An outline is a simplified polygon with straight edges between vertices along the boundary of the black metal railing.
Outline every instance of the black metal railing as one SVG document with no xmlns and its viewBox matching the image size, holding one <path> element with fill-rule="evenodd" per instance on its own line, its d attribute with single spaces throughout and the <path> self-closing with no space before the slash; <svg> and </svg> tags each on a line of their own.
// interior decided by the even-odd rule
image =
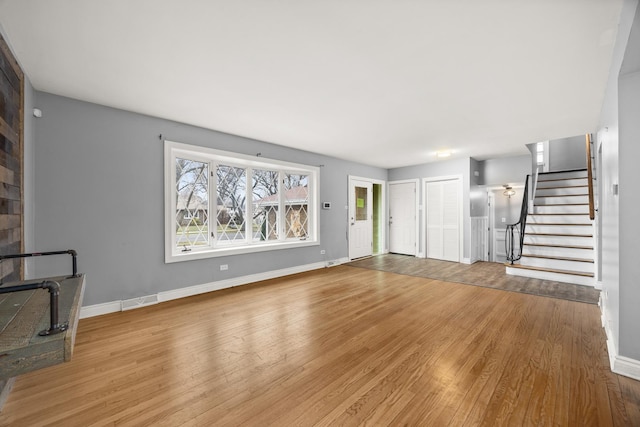
<svg viewBox="0 0 640 427">
<path fill-rule="evenodd" d="M 72 256 L 72 277 L 77 277 L 77 252 L 72 249 L 67 250 L 63 251 L 38 252 L 34 253 L 22 253 L 16 254 L 0 255 L 0 262 L 6 259 L 11 259 L 33 257 L 56 255 L 68 254 Z"/>
<path fill-rule="evenodd" d="M 48 329 L 39 332 L 39 335 L 43 336 L 56 334 L 68 330 L 68 323 L 59 323 L 59 304 L 60 284 L 54 280 L 45 279 L 45 280 L 22 283 L 10 286 L 0 286 L 0 294 L 41 289 L 48 289 L 50 298 L 50 325 Z M 74 249 L 73 250 L 60 251 L 33 253 L 29 253 L 0 255 L 0 262 L 5 259 L 11 259 L 32 257 L 53 255 L 68 254 L 72 256 L 72 277 L 78 277 L 77 268 L 77 253 Z"/>
<path fill-rule="evenodd" d="M 45 280 L 40 282 L 27 283 L 11 286 L 0 287 L 0 294 L 41 289 L 46 289 L 49 291 L 50 299 L 50 326 L 48 329 L 40 331 L 39 335 L 43 336 L 56 334 L 64 331 L 68 329 L 68 323 L 59 323 L 59 306 L 58 302 L 60 290 L 60 285 L 58 282 L 50 280 Z"/>
<path fill-rule="evenodd" d="M 515 223 L 507 225 L 505 233 L 505 252 L 508 261 L 512 264 L 521 258 L 525 234 L 526 220 L 528 213 L 529 198 L 528 194 L 529 190 L 529 183 L 530 175 L 527 175 L 524 189 L 519 221 Z M 517 231 L 519 233 L 517 245 L 515 235 Z"/>
</svg>

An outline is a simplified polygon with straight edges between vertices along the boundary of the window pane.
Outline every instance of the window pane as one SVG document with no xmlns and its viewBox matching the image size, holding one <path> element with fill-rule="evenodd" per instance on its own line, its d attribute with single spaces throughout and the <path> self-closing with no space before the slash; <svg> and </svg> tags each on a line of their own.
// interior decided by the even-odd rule
<svg viewBox="0 0 640 427">
<path fill-rule="evenodd" d="M 176 221 L 176 245 L 185 249 L 194 246 L 202 246 L 209 245 L 209 232 L 208 215 L 209 167 L 208 163 L 199 162 L 186 159 L 176 158 L 176 205 L 175 209 Z"/>
<path fill-rule="evenodd" d="M 216 169 L 217 179 L 217 216 L 216 220 L 217 230 L 216 234 L 218 243 L 223 244 L 228 244 L 239 243 L 245 239 L 246 227 L 246 171 L 245 169 L 232 166 L 218 165 Z"/>
<path fill-rule="evenodd" d="M 356 207 L 355 212 L 357 221 L 367 220 L 367 207 L 368 203 L 367 196 L 367 187 L 359 187 L 355 186 Z"/>
<path fill-rule="evenodd" d="M 166 228 L 165 263 L 175 262 L 236 254 L 255 253 L 278 249 L 299 247 L 317 244 L 317 229 L 318 201 L 316 196 L 319 168 L 311 166 L 261 158 L 173 142 L 165 141 L 165 152 L 164 175 L 168 186 L 165 190 Z"/>
<path fill-rule="evenodd" d="M 278 171 L 254 169 L 252 179 L 253 204 L 254 208 L 252 225 L 253 227 L 253 241 L 266 241 L 278 239 L 278 225 L 279 187 L 278 183 L 279 175 Z"/>
<path fill-rule="evenodd" d="M 309 175 L 285 174 L 284 185 L 284 201 L 286 238 L 308 238 L 308 206 L 309 200 L 308 191 Z"/>
</svg>

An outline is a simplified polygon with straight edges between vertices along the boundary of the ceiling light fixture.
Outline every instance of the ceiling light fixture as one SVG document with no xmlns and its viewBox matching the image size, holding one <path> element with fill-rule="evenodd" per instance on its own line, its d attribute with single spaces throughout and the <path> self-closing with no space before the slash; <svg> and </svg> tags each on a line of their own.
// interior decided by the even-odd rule
<svg viewBox="0 0 640 427">
<path fill-rule="evenodd" d="M 444 158 L 452 156 L 450 151 L 439 151 L 435 153 L 438 158 Z"/>
<path fill-rule="evenodd" d="M 516 192 L 510 185 L 506 184 L 502 186 L 506 189 L 503 191 L 503 195 L 508 197 L 509 198 L 514 195 L 516 194 Z"/>
</svg>

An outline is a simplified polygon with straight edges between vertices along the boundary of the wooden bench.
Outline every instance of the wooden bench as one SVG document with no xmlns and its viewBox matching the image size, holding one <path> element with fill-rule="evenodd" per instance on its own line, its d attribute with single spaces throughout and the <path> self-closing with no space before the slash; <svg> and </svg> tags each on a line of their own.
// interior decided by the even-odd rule
<svg viewBox="0 0 640 427">
<path fill-rule="evenodd" d="M 0 289 L 41 282 L 51 282 L 59 284 L 59 294 L 57 298 L 57 328 L 51 329 L 52 317 L 51 307 L 53 301 L 50 292 L 46 289 L 36 289 L 0 294 L 0 410 L 6 400 L 16 377 L 22 374 L 68 361 L 72 355 L 85 285 L 85 276 L 74 272 L 74 276 L 64 276 L 3 284 Z"/>
</svg>

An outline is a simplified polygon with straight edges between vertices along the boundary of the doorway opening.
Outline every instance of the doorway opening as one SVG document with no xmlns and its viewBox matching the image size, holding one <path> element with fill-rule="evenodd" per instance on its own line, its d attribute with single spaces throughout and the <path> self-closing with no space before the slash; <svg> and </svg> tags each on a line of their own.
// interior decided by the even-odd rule
<svg viewBox="0 0 640 427">
<path fill-rule="evenodd" d="M 361 258 L 386 252 L 385 201 L 385 181 L 368 178 L 349 176 L 348 237 L 349 259 Z"/>
<path fill-rule="evenodd" d="M 384 223 L 382 218 L 384 210 L 384 200 L 382 196 L 383 192 L 383 184 L 377 183 L 373 183 L 373 255 L 376 255 L 384 253 Z"/>
</svg>

